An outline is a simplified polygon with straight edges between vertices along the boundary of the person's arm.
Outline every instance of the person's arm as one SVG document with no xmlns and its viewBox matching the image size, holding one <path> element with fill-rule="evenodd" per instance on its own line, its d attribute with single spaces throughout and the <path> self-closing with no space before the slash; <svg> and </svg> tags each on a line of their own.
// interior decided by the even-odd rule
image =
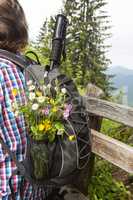
<svg viewBox="0 0 133 200">
<path fill-rule="evenodd" d="M 2 147 L 1 143 L 0 146 L 0 200 L 4 199 L 2 198 L 5 197 L 6 193 L 5 190 L 6 192 L 6 173 L 4 173 L 5 171 L 5 157 Z M 2 104 L 4 100 L 4 96 L 2 87 L 3 83 L 3 75 L 0 67 L 0 118 L 2 118 Z M 2 139 L 2 134 L 1 123 L 0 124 L 0 136 Z M 1 62 L 0 65 L 1 67 Z"/>
<path fill-rule="evenodd" d="M 0 70 L 0 113 L 1 111 L 1 105 L 4 99 L 3 91 L 2 87 L 3 81 L 3 75 L 1 69 Z"/>
</svg>

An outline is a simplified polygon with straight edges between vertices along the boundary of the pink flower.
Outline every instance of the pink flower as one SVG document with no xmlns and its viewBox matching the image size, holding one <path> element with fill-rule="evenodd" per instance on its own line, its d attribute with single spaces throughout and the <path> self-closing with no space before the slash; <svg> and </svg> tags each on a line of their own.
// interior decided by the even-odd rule
<svg viewBox="0 0 133 200">
<path fill-rule="evenodd" d="M 65 110 L 68 110 L 70 113 L 72 109 L 72 104 L 65 104 L 64 108 L 65 106 Z"/>
<path fill-rule="evenodd" d="M 70 114 L 66 109 L 63 114 L 64 119 L 66 119 L 67 120 Z"/>
<path fill-rule="evenodd" d="M 67 120 L 70 115 L 70 113 L 72 109 L 72 105 L 70 104 L 65 104 L 64 108 L 65 106 L 65 109 L 63 115 L 64 119 L 66 119 Z"/>
<path fill-rule="evenodd" d="M 42 113 L 46 115 L 49 115 L 49 110 L 50 109 L 46 108 L 42 110 Z"/>
</svg>

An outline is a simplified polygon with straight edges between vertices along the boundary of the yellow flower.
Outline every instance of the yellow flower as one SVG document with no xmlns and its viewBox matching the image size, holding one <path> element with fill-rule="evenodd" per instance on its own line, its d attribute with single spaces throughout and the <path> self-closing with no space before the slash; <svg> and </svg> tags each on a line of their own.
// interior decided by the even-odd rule
<svg viewBox="0 0 133 200">
<path fill-rule="evenodd" d="M 46 119 L 46 121 L 45 119 L 43 123 L 44 127 L 44 128 L 46 132 L 50 130 L 52 128 L 52 124 L 50 120 Z"/>
<path fill-rule="evenodd" d="M 52 110 L 53 113 L 57 112 L 58 108 L 57 110 L 57 107 L 53 107 Z"/>
<path fill-rule="evenodd" d="M 45 127 L 44 124 L 39 124 L 38 127 L 39 131 L 43 131 Z"/>
<path fill-rule="evenodd" d="M 42 96 L 42 92 L 38 91 L 36 91 L 36 95 L 39 97 Z"/>
<path fill-rule="evenodd" d="M 54 99 L 50 99 L 50 104 L 54 105 L 55 102 Z"/>
<path fill-rule="evenodd" d="M 67 138 L 69 138 L 69 141 L 73 141 L 77 138 L 76 137 L 75 135 L 71 135 Z"/>
<path fill-rule="evenodd" d="M 50 130 L 52 126 L 50 125 L 52 124 L 46 124 L 45 126 L 45 130 L 46 132 Z"/>
<path fill-rule="evenodd" d="M 13 95 L 16 96 L 17 96 L 18 92 L 18 89 L 16 88 L 15 87 L 12 91 Z"/>
</svg>

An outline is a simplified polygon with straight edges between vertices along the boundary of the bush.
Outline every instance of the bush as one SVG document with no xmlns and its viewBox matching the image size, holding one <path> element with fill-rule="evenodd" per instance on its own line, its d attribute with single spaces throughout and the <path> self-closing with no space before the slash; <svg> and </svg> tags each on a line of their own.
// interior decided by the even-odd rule
<svg viewBox="0 0 133 200">
<path fill-rule="evenodd" d="M 115 180 L 112 176 L 112 166 L 106 161 L 99 158 L 96 158 L 95 170 L 95 174 L 92 177 L 91 183 L 89 187 L 90 200 L 130 200 L 130 193 L 126 188 L 122 182 L 118 181 Z"/>
<path fill-rule="evenodd" d="M 95 166 L 95 172 L 93 176 L 92 175 L 91 183 L 89 186 L 89 188 L 90 200 L 131 200 L 131 194 L 127 189 L 125 185 L 120 181 L 115 180 L 112 175 L 112 174 L 114 167 L 114 166 L 105 160 L 102 159 L 98 157 L 96 157 Z M 102 125 L 101 132 L 108 135 L 125 143 L 128 143 L 128 138 L 131 136 L 132 132 L 133 129 L 129 128 L 118 123 L 114 122 L 110 120 L 104 119 Z M 126 135 L 125 133 L 126 131 Z"/>
</svg>

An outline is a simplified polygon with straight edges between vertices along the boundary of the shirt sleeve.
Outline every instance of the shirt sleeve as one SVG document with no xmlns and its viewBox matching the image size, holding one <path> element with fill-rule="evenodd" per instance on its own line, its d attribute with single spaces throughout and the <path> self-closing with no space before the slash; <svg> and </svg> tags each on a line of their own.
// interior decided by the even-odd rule
<svg viewBox="0 0 133 200">
<path fill-rule="evenodd" d="M 14 114 L 14 113 L 12 109 L 12 102 L 16 101 L 21 102 L 25 102 L 25 90 L 21 72 L 17 66 L 10 62 L 0 58 L 0 105 L 1 109 L 0 114 L 0 134 L 3 139 L 3 141 L 7 144 L 11 151 L 16 152 L 16 156 L 18 161 L 22 161 L 24 159 L 26 151 L 27 144 L 27 140 L 26 135 L 27 134 L 26 129 L 24 117 L 21 115 L 17 117 Z M 10 194 L 10 190 L 9 179 L 12 178 L 12 184 L 14 192 L 17 192 L 20 182 L 20 178 L 17 176 L 12 176 L 13 172 L 16 168 L 16 167 L 15 163 L 11 160 L 10 156 L 6 153 L 5 152 L 0 143 L 0 196 L 6 196 L 4 195 Z M 18 89 L 19 91 L 17 95 L 14 95 L 13 90 L 14 89 Z"/>
<path fill-rule="evenodd" d="M 4 100 L 3 87 L 2 89 L 3 81 L 3 75 L 1 71 L 1 67 L 0 69 L 0 116 L 1 118 L 2 110 L 2 104 Z M 5 156 L 3 152 L 2 146 L 0 143 L 0 162 L 4 161 L 5 160 Z M 2 130 L 0 125 L 0 136 L 2 139 Z"/>
<path fill-rule="evenodd" d="M 6 187 L 5 183 L 7 182 L 1 180 L 6 179 L 6 174 L 4 173 L 5 167 L 5 161 L 4 163 L 6 155 L 4 154 L 3 149 L 1 143 L 0 146 L 0 199 L 3 198 L 1 197 L 6 195 Z M 4 100 L 3 87 L 2 89 L 3 83 L 3 77 L 2 72 L 0 67 L 0 117 L 2 113 L 2 104 Z M 0 125 L 0 135 L 2 138 L 2 130 Z"/>
<path fill-rule="evenodd" d="M 3 102 L 4 98 L 2 86 L 3 84 L 3 76 L 0 68 L 0 113 L 1 111 L 1 103 Z"/>
</svg>

